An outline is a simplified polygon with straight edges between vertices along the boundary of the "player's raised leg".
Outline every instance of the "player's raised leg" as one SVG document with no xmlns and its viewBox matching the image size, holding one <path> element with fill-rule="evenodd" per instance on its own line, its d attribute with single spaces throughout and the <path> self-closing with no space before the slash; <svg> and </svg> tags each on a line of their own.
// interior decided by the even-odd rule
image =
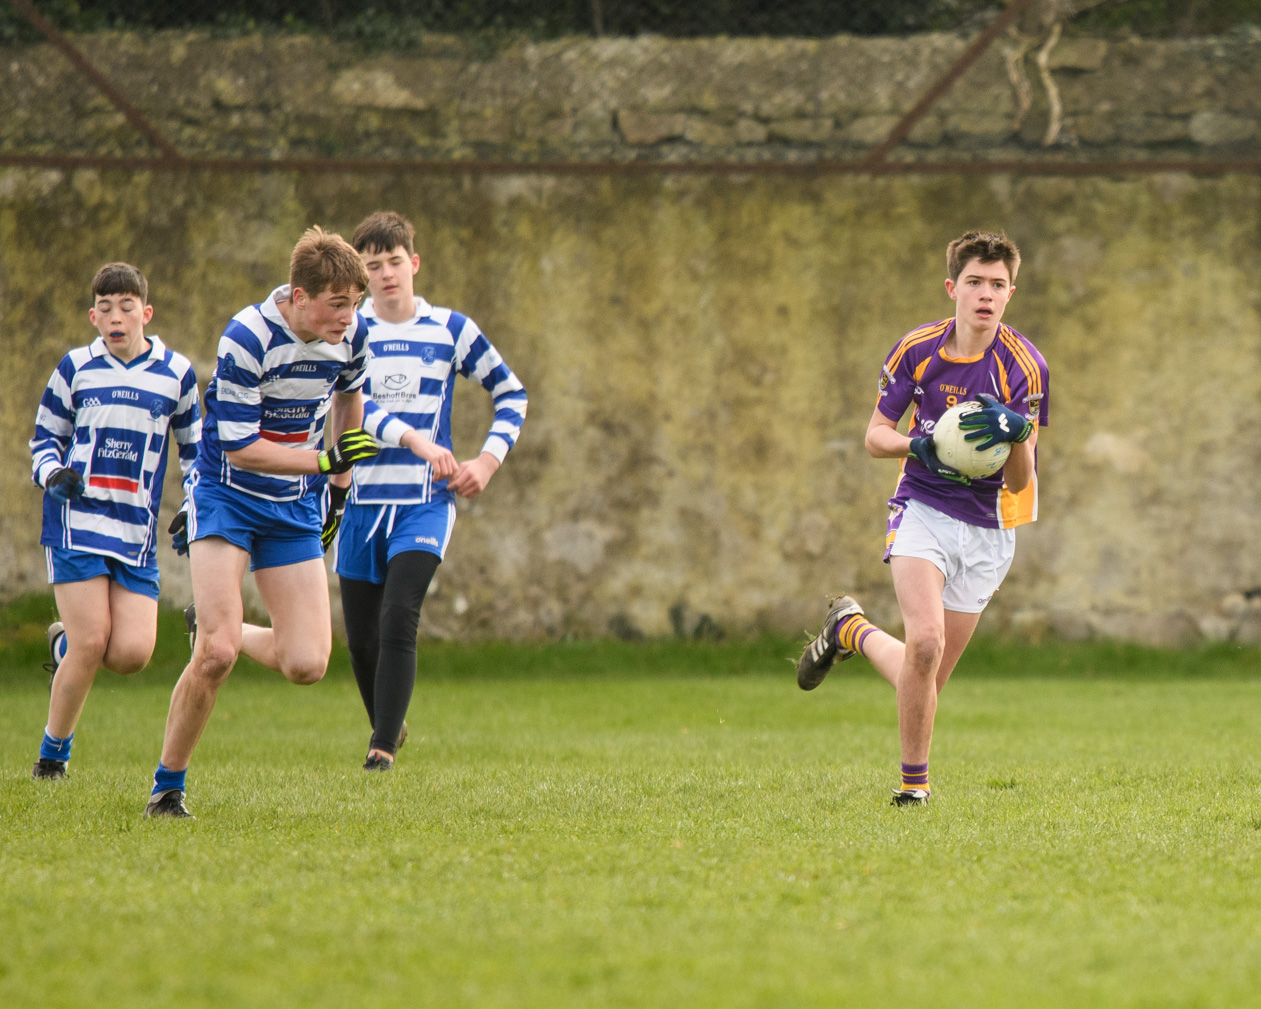
<svg viewBox="0 0 1261 1009">
<path fill-rule="evenodd" d="M 325 674 L 331 650 L 331 620 L 326 571 L 322 559 L 312 559 L 299 563 L 259 569 L 255 573 L 255 582 L 272 621 L 272 628 L 246 626 L 243 630 L 242 650 L 256 661 L 280 673 L 295 684 L 306 685 L 318 682 Z"/>
<path fill-rule="evenodd" d="M 867 620 L 851 596 L 835 597 L 821 633 L 808 643 L 799 662 L 799 684 L 804 689 L 814 689 L 824 678 L 818 675 L 819 662 L 813 656 L 824 654 L 828 640 L 833 641 L 835 652 L 834 663 L 857 653 L 866 658 L 881 676 L 896 689 L 905 660 L 906 645 L 902 641 Z M 979 613 L 958 612 L 947 609 L 944 613 L 945 643 L 936 676 L 936 689 L 940 693 L 954 670 L 978 623 Z"/>
<path fill-rule="evenodd" d="M 111 630 L 102 665 L 111 672 L 126 675 L 141 671 L 150 661 L 156 644 L 158 600 L 152 596 L 132 591 L 112 579 L 109 585 L 109 606 Z"/>
</svg>

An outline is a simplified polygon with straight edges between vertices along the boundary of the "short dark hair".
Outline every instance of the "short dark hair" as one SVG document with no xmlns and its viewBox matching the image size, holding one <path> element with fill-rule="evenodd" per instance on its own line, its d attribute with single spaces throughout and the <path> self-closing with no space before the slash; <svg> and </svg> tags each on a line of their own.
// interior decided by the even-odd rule
<svg viewBox="0 0 1261 1009">
<path fill-rule="evenodd" d="M 984 264 L 1002 261 L 1008 269 L 1010 280 L 1014 283 L 1021 261 L 1019 249 L 1004 233 L 994 233 L 976 230 L 970 230 L 950 243 L 947 248 L 947 265 L 949 278 L 956 283 L 964 266 L 975 258 Z"/>
<path fill-rule="evenodd" d="M 98 297 L 112 295 L 131 294 L 139 297 L 141 302 L 147 304 L 148 283 L 141 271 L 132 265 L 120 261 L 103 265 L 97 272 L 92 281 L 92 291 L 93 303 Z"/>
<path fill-rule="evenodd" d="M 414 255 L 414 244 L 415 228 L 411 222 L 396 212 L 390 211 L 379 211 L 370 215 L 361 222 L 354 232 L 352 243 L 358 253 L 381 253 L 389 251 L 400 246 L 404 247 L 409 255 Z"/>
<path fill-rule="evenodd" d="M 306 231 L 295 247 L 291 256 L 290 279 L 291 288 L 301 288 L 313 299 L 327 290 L 341 292 L 353 289 L 362 292 L 367 290 L 368 276 L 362 262 L 355 250 L 338 234 L 325 232 L 317 225 Z"/>
</svg>

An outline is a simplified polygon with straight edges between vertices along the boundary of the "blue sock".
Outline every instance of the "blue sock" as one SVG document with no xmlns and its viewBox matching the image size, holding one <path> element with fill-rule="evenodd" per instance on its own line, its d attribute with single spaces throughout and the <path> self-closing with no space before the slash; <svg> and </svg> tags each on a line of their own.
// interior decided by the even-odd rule
<svg viewBox="0 0 1261 1009">
<path fill-rule="evenodd" d="M 46 727 L 40 749 L 40 760 L 53 760 L 68 762 L 71 754 L 71 746 L 74 733 L 63 739 L 51 735 Z"/>
<path fill-rule="evenodd" d="M 68 648 L 67 636 L 63 631 L 54 641 L 52 649 L 55 663 L 60 664 L 65 658 Z"/>
<path fill-rule="evenodd" d="M 153 788 L 151 794 L 156 795 L 161 792 L 173 789 L 178 789 L 182 791 L 185 789 L 185 777 L 188 770 L 174 771 L 166 768 L 159 762 L 157 770 L 155 771 Z"/>
</svg>

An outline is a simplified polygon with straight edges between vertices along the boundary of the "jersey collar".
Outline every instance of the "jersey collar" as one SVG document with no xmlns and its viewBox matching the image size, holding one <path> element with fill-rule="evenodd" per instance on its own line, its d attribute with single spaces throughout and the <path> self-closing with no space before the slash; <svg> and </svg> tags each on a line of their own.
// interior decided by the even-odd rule
<svg viewBox="0 0 1261 1009">
<path fill-rule="evenodd" d="M 290 328 L 279 310 L 278 303 L 282 301 L 290 301 L 291 289 L 289 284 L 284 284 L 273 290 L 269 295 L 259 306 L 259 310 L 264 319 L 280 327 L 287 336 L 297 342 L 303 343 Z"/>
<path fill-rule="evenodd" d="M 98 336 L 89 346 L 89 352 L 93 358 L 105 358 L 111 365 L 126 369 L 164 356 L 166 348 L 158 336 L 145 334 L 150 346 L 148 350 L 138 355 L 129 362 L 123 362 L 108 350 L 104 337 Z"/>
<path fill-rule="evenodd" d="M 414 323 L 432 315 L 433 307 L 427 300 L 420 296 L 414 296 L 415 306 L 415 311 L 409 323 L 404 324 Z M 373 299 L 367 298 L 359 312 L 366 318 L 371 318 L 379 323 L 384 322 L 376 315 Z"/>
</svg>

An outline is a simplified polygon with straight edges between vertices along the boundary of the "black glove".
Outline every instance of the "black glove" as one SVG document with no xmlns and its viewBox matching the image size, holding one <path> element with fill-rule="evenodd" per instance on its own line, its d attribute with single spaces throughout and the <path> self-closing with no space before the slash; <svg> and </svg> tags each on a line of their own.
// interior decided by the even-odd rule
<svg viewBox="0 0 1261 1009">
<path fill-rule="evenodd" d="M 334 541 L 343 517 L 346 499 L 349 488 L 329 483 L 329 505 L 322 529 L 321 538 L 323 548 L 326 553 Z"/>
<path fill-rule="evenodd" d="M 972 442 L 983 441 L 977 447 L 981 452 L 1001 443 L 1021 443 L 1027 440 L 1033 430 L 1033 423 L 1018 412 L 1011 409 L 989 394 L 980 392 L 979 398 L 982 402 L 981 409 L 970 411 L 962 415 L 959 422 L 959 428 L 968 432 L 964 437 L 965 441 Z"/>
<path fill-rule="evenodd" d="M 63 467 L 56 470 L 47 478 L 45 488 L 48 494 L 62 503 L 68 503 L 80 499 L 84 492 L 84 482 L 80 473 L 71 467 Z"/>
<path fill-rule="evenodd" d="M 347 431 L 340 436 L 333 448 L 319 453 L 318 460 L 319 471 L 323 474 L 340 474 L 349 471 L 354 464 L 376 456 L 380 451 L 380 447 L 371 435 L 361 428 Z"/>
<path fill-rule="evenodd" d="M 937 455 L 932 436 L 912 438 L 910 445 L 910 454 L 928 469 L 933 475 L 964 485 L 970 485 L 971 480 L 957 470 L 941 462 Z"/>
<path fill-rule="evenodd" d="M 189 550 L 187 511 L 181 508 L 168 527 L 168 533 L 172 535 L 172 546 L 176 551 L 178 555 L 187 555 Z"/>
</svg>

